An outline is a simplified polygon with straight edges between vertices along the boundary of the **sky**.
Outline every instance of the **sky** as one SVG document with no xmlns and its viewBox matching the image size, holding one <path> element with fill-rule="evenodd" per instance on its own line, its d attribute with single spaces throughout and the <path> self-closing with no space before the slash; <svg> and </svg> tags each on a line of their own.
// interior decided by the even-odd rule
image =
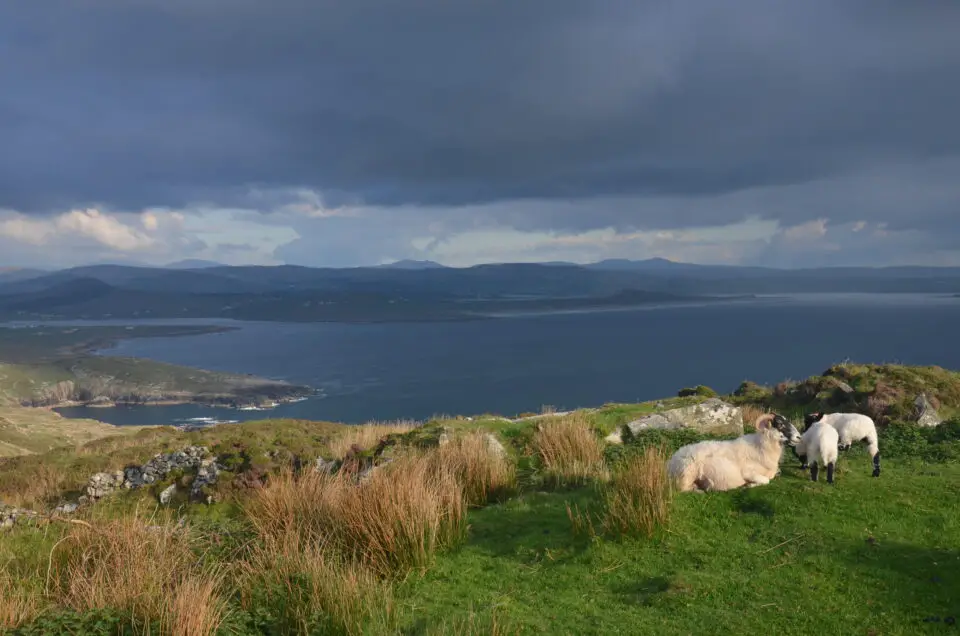
<svg viewBox="0 0 960 636">
<path fill-rule="evenodd" d="M 98 262 L 161 264 L 190 258 L 233 264 L 370 265 L 402 259 L 429 259 L 456 267 L 489 262 L 668 258 L 677 261 L 793 267 L 847 265 L 960 265 L 960 3 L 953 0 L 604 0 L 406 0 L 46 0 L 0 4 L 0 266 L 61 267 Z"/>
</svg>

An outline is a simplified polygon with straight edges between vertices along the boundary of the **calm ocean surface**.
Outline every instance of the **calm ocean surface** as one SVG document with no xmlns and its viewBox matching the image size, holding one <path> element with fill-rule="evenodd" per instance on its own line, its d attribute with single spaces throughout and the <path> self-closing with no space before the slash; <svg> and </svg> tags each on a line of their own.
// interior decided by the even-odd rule
<svg viewBox="0 0 960 636">
<path fill-rule="evenodd" d="M 927 295 L 799 295 L 699 306 L 650 307 L 638 310 L 512 317 L 478 322 L 370 325 L 257 323 L 200 320 L 152 322 L 156 324 L 234 324 L 241 330 L 222 334 L 124 341 L 104 354 L 141 357 L 215 370 L 253 374 L 311 386 L 323 392 L 319 397 L 261 412 L 182 405 L 175 406 L 61 409 L 69 417 L 90 417 L 117 424 L 172 424 L 199 418 L 234 420 L 287 417 L 359 422 L 376 419 L 425 418 L 438 414 L 521 413 L 549 405 L 564 409 L 620 401 L 638 401 L 673 395 L 682 387 L 703 383 L 725 393 L 747 378 L 766 384 L 815 374 L 846 358 L 864 362 L 897 362 L 960 367 L 960 299 Z"/>
</svg>

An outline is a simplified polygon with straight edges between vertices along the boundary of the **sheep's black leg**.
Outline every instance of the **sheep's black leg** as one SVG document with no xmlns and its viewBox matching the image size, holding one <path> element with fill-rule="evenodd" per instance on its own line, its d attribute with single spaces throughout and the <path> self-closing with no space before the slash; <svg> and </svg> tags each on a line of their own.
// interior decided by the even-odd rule
<svg viewBox="0 0 960 636">
<path fill-rule="evenodd" d="M 806 456 L 800 454 L 797 450 L 796 446 L 791 446 L 791 450 L 801 463 L 801 469 L 806 468 Z"/>
<path fill-rule="evenodd" d="M 879 477 L 881 472 L 880 461 L 880 455 L 878 451 L 873 457 L 873 462 L 874 468 L 873 473 L 873 477 Z"/>
<path fill-rule="evenodd" d="M 818 481 L 818 474 L 819 470 L 818 463 L 815 461 L 810 464 L 810 473 L 812 481 Z"/>
<path fill-rule="evenodd" d="M 827 482 L 832 485 L 834 481 L 834 470 L 835 466 L 834 462 L 827 463 Z"/>
<path fill-rule="evenodd" d="M 800 454 L 796 449 L 796 447 L 792 447 L 793 453 L 799 460 L 801 464 L 800 469 L 807 469 L 807 458 L 806 454 Z"/>
</svg>

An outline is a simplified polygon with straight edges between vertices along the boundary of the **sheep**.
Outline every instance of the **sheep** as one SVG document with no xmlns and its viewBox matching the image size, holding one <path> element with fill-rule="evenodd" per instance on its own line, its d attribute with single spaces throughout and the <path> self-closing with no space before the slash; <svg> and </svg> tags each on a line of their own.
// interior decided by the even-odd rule
<svg viewBox="0 0 960 636">
<path fill-rule="evenodd" d="M 818 422 L 823 422 L 835 428 L 839 435 L 839 450 L 845 451 L 849 449 L 854 442 L 862 442 L 866 444 L 873 461 L 873 477 L 880 477 L 881 469 L 877 431 L 873 420 L 868 416 L 857 413 L 838 413 L 824 414 L 820 412 L 815 412 L 804 416 L 805 431 Z M 806 446 L 802 441 L 793 449 L 801 463 L 801 468 L 807 468 Z"/>
<path fill-rule="evenodd" d="M 801 433 L 780 414 L 769 413 L 760 416 L 756 421 L 757 432 L 741 436 L 735 440 L 705 441 L 681 447 L 668 462 L 668 472 L 681 492 L 725 491 L 743 486 L 751 487 L 766 484 L 777 475 L 784 444 L 797 444 Z"/>
<path fill-rule="evenodd" d="M 834 480 L 834 470 L 838 455 L 839 434 L 835 428 L 819 420 L 806 427 L 797 448 L 802 444 L 807 454 L 811 457 L 810 474 L 812 481 L 818 481 L 819 467 L 824 466 L 827 472 L 827 483 L 832 484 Z"/>
</svg>

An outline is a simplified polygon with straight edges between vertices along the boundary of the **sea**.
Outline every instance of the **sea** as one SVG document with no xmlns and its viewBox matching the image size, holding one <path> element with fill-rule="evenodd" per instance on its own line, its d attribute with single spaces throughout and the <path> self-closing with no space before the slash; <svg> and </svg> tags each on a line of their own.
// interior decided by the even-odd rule
<svg viewBox="0 0 960 636">
<path fill-rule="evenodd" d="M 272 418 L 297 418 L 354 423 L 403 419 L 421 420 L 444 414 L 478 415 L 488 413 L 510 416 L 549 406 L 561 410 L 620 402 L 635 402 L 672 396 L 683 387 L 705 384 L 720 392 L 732 392 L 744 379 L 770 384 L 820 373 L 833 364 L 845 361 L 934 365 L 960 369 L 960 297 L 924 294 L 799 294 L 693 305 L 654 305 L 619 311 L 586 311 L 510 316 L 469 322 L 365 324 L 249 322 L 195 320 L 124 322 L 73 322 L 69 324 L 219 324 L 239 327 L 233 331 L 195 336 L 126 340 L 100 354 L 139 357 L 214 370 L 257 375 L 312 386 L 318 393 L 309 399 L 259 412 L 188 405 L 58 409 L 65 416 L 97 419 L 119 425 L 185 424 Z"/>
</svg>

